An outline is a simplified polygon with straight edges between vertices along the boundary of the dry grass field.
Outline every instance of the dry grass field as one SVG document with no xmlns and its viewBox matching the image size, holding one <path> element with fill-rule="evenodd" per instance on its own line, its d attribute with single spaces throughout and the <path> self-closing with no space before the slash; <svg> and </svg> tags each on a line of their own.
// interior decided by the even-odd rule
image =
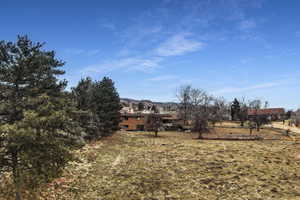
<svg viewBox="0 0 300 200">
<path fill-rule="evenodd" d="M 63 177 L 44 187 L 41 191 L 38 199 L 51 200 L 128 200 L 180 200 L 187 200 L 191 199 L 200 200 L 300 200 L 300 161 L 296 158 L 300 150 L 300 144 L 295 143 L 299 136 L 288 138 L 277 132 L 267 129 L 263 129 L 260 134 L 267 140 L 252 141 L 196 140 L 197 135 L 189 133 L 167 132 L 160 132 L 158 138 L 154 138 L 152 133 L 140 132 L 119 132 L 113 136 L 93 144 L 87 145 L 82 149 L 75 152 L 79 160 L 71 163 L 66 169 Z M 218 128 L 209 136 L 215 138 L 229 134 L 248 134 L 248 129 L 233 128 L 229 129 L 223 128 Z M 7 196 L 2 199 L 9 199 Z"/>
<path fill-rule="evenodd" d="M 288 121 L 284 124 L 281 122 L 276 122 L 272 123 L 272 125 L 273 127 L 287 130 L 288 129 L 296 133 L 299 133 L 300 135 L 300 128 L 298 127 L 292 126 L 288 126 Z"/>
</svg>

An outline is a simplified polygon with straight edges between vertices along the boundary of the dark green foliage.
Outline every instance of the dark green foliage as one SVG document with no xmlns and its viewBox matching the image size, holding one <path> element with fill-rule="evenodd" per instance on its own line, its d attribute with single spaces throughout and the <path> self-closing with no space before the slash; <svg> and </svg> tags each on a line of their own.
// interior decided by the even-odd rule
<svg viewBox="0 0 300 200">
<path fill-rule="evenodd" d="M 102 81 L 94 82 L 90 78 L 82 79 L 76 87 L 72 89 L 73 95 L 77 103 L 77 108 L 82 111 L 80 119 L 80 124 L 84 129 L 86 134 L 86 138 L 90 140 L 98 139 L 104 136 L 110 135 L 114 132 L 119 129 L 120 115 L 120 110 L 121 108 L 120 99 L 115 87 L 113 81 L 107 77 L 104 77 Z"/>
<path fill-rule="evenodd" d="M 91 101 L 94 84 L 92 81 L 93 80 L 89 77 L 88 77 L 84 79 L 81 79 L 76 87 L 72 88 L 72 93 L 75 99 L 77 104 L 77 108 L 78 108 L 85 111 L 90 109 L 91 107 Z"/>
<path fill-rule="evenodd" d="M 145 109 L 145 105 L 141 102 L 139 102 L 138 105 L 138 109 L 139 111 L 143 111 Z"/>
<path fill-rule="evenodd" d="M 97 134 L 98 130 L 96 124 L 95 116 L 92 112 L 92 94 L 94 90 L 94 84 L 91 79 L 92 78 L 88 77 L 84 79 L 81 79 L 77 86 L 73 88 L 72 89 L 72 95 L 76 103 L 76 106 L 79 111 L 80 109 L 79 120 L 80 126 L 83 128 L 84 134 L 85 139 L 89 140 L 97 138 Z"/>
<path fill-rule="evenodd" d="M 231 106 L 231 114 L 232 120 L 238 120 L 239 116 L 240 110 L 241 109 L 239 101 L 235 98 Z"/>
<path fill-rule="evenodd" d="M 120 117 L 120 111 L 121 107 L 119 95 L 116 89 L 112 80 L 107 77 L 103 77 L 102 81 L 99 81 L 94 84 L 94 88 L 92 94 L 92 100 L 91 105 L 92 111 L 96 117 L 96 122 L 99 132 L 102 136 L 107 136 L 111 134 L 119 129 Z"/>
<path fill-rule="evenodd" d="M 8 171 L 12 172 L 16 189 L 16 199 L 21 199 L 20 192 L 21 187 L 34 188 L 42 182 L 46 182 L 59 175 L 66 164 L 72 157 L 69 151 L 69 147 L 73 146 L 76 136 L 78 132 L 75 117 L 75 111 L 71 101 L 63 91 L 66 86 L 66 81 L 58 81 L 57 76 L 65 73 L 58 68 L 64 65 L 64 63 L 56 59 L 54 51 L 46 51 L 42 49 L 43 44 L 39 43 L 34 43 L 25 36 L 19 36 L 16 43 L 1 41 L 0 44 L 0 128 L 0 171 Z"/>
<path fill-rule="evenodd" d="M 1 157 L 0 163 L 4 162 L 7 168 L 15 169 L 19 172 L 18 178 L 23 185 L 33 188 L 43 182 L 59 176 L 63 168 L 72 157 L 69 151 L 69 146 L 75 143 L 75 137 L 77 130 L 73 128 L 76 127 L 71 117 L 70 108 L 66 98 L 60 98 L 50 97 L 46 95 L 42 95 L 35 98 L 29 98 L 26 103 L 30 104 L 32 109 L 24 110 L 23 115 L 24 115 L 23 119 L 12 124 L 6 124 L 1 126 L 2 133 L 1 138 L 1 147 L 6 150 L 5 156 Z M 14 163 L 14 159 L 17 159 L 17 163 Z"/>
<path fill-rule="evenodd" d="M 285 115 L 285 119 L 291 119 L 293 112 L 294 111 L 290 110 L 288 111 L 287 111 Z"/>
<path fill-rule="evenodd" d="M 155 113 L 159 113 L 159 111 L 155 105 L 153 105 L 151 109 L 151 111 L 153 111 Z"/>
</svg>

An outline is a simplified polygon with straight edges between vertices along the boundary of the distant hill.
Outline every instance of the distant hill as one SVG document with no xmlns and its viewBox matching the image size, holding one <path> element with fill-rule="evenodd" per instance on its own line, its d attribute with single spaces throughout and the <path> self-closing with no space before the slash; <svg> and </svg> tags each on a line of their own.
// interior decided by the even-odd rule
<svg viewBox="0 0 300 200">
<path fill-rule="evenodd" d="M 123 106 L 127 107 L 131 107 L 135 109 L 137 109 L 137 107 L 139 103 L 143 103 L 146 108 L 152 108 L 154 105 L 158 110 L 163 111 L 176 111 L 178 107 L 178 103 L 172 102 L 156 102 L 149 100 L 139 100 L 128 98 L 122 98 L 120 99 Z"/>
<path fill-rule="evenodd" d="M 138 103 L 140 102 L 145 103 L 149 103 L 161 105 L 166 104 L 174 105 L 178 105 L 178 103 L 174 102 L 157 102 L 149 100 L 139 100 L 128 98 L 120 98 L 121 102 L 134 103 Z"/>
</svg>

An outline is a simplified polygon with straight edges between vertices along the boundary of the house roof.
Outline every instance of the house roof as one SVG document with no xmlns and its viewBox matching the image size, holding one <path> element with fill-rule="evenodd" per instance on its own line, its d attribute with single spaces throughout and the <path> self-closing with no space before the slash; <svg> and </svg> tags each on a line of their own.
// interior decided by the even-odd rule
<svg viewBox="0 0 300 200">
<path fill-rule="evenodd" d="M 139 117 L 152 115 L 155 114 L 153 115 L 158 115 L 165 118 L 174 118 L 174 116 L 170 114 L 160 114 L 156 113 L 158 114 L 150 113 L 121 113 L 121 116 L 132 117 Z"/>
<path fill-rule="evenodd" d="M 268 109 L 248 109 L 248 115 L 273 115 L 284 114 L 285 112 L 284 108 L 270 108 Z"/>
</svg>

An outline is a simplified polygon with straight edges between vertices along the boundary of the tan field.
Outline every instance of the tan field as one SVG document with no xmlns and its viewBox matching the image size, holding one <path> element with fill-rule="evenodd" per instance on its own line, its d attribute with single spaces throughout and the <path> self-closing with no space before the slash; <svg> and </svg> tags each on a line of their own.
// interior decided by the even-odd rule
<svg viewBox="0 0 300 200">
<path fill-rule="evenodd" d="M 272 125 L 272 127 L 283 129 L 288 130 L 288 129 L 296 133 L 299 133 L 300 135 L 300 128 L 298 127 L 292 126 L 288 126 L 288 122 L 287 121 L 284 125 L 282 122 L 273 122 Z"/>
<path fill-rule="evenodd" d="M 136 200 L 140 199 L 149 200 L 159 199 L 164 200 L 186 199 L 229 200 L 295 200 L 300 199 L 300 161 L 296 158 L 300 151 L 300 146 L 297 142 L 298 136 L 287 137 L 277 132 L 265 129 L 259 133 L 253 132 L 264 136 L 267 140 L 257 141 L 231 141 L 209 140 L 197 140 L 195 134 L 174 132 L 160 132 L 158 138 L 153 138 L 153 133 L 141 132 L 120 132 L 111 137 L 87 146 L 76 152 L 79 160 L 70 164 L 66 169 L 63 177 L 46 186 L 41 190 L 39 199 L 56 200 L 65 199 L 102 200 L 125 199 Z M 229 134 L 248 134 L 250 130 L 238 128 L 217 128 L 209 137 L 215 138 Z"/>
</svg>

